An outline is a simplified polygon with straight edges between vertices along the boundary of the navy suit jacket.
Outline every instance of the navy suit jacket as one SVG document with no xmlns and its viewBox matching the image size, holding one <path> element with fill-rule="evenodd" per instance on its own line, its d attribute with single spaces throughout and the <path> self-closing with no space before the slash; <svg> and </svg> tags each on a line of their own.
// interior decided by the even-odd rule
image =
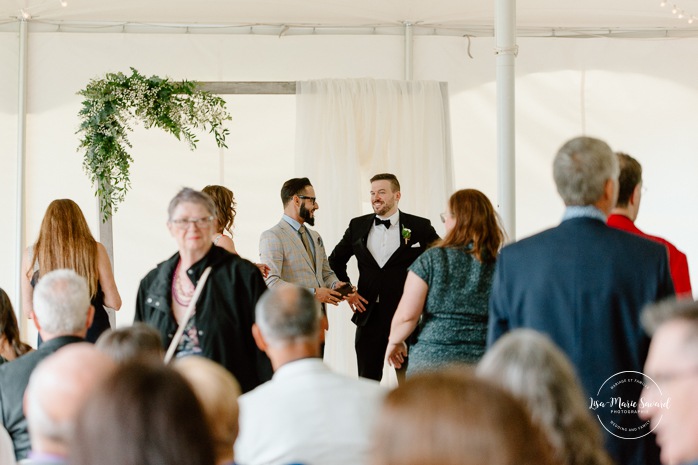
<svg viewBox="0 0 698 465">
<path fill-rule="evenodd" d="M 610 227 L 600 220 L 591 218 L 574 218 L 562 222 L 559 226 L 505 247 L 498 258 L 490 303 L 488 347 L 509 330 L 522 327 L 535 329 L 547 334 L 568 356 L 575 368 L 587 395 L 595 395 L 606 379 L 621 371 L 642 371 L 650 341 L 641 326 L 640 313 L 645 305 L 674 294 L 666 249 L 661 245 Z M 646 463 L 641 440 L 617 440 L 607 435 L 609 451 L 618 464 L 637 465 Z"/>
<path fill-rule="evenodd" d="M 375 214 L 370 214 L 352 219 L 342 239 L 335 247 L 329 258 L 330 266 L 342 282 L 351 282 L 347 273 L 347 264 L 352 255 L 356 257 L 359 272 L 358 293 L 369 301 L 365 312 L 356 312 L 351 320 L 360 327 L 365 325 L 375 305 L 378 295 L 383 308 L 395 310 L 401 298 L 409 267 L 424 250 L 432 243 L 440 238 L 428 219 L 400 212 L 400 230 L 406 228 L 411 230 L 410 238 L 406 242 L 401 236 L 400 245 L 381 269 L 367 247 L 368 234 L 374 224 Z"/>
</svg>

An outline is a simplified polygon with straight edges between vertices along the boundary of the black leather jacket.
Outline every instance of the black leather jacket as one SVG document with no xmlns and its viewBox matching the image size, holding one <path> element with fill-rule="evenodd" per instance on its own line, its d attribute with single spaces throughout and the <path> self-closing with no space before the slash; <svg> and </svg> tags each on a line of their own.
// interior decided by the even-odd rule
<svg viewBox="0 0 698 465">
<path fill-rule="evenodd" d="M 213 245 L 206 256 L 186 271 L 195 286 L 207 267 L 211 266 L 212 270 L 197 303 L 195 320 L 203 356 L 221 364 L 235 376 L 245 393 L 271 378 L 272 372 L 271 365 L 266 355 L 257 348 L 251 333 L 256 303 L 266 289 L 262 275 L 254 264 Z M 161 332 L 164 348 L 168 347 L 178 327 L 171 309 L 171 289 L 173 274 L 180 258 L 177 252 L 170 259 L 161 263 L 142 280 L 139 287 L 136 304 L 135 321 L 142 321 L 155 327 Z"/>
</svg>

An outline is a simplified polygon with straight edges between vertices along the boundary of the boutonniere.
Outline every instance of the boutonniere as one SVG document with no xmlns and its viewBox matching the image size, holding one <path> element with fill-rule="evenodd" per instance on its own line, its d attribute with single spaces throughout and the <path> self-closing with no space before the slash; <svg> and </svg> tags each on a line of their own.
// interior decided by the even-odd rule
<svg viewBox="0 0 698 465">
<path fill-rule="evenodd" d="M 318 236 L 317 240 L 317 244 L 320 246 L 322 246 L 323 245 L 322 240 L 320 236 Z"/>
<path fill-rule="evenodd" d="M 404 239 L 405 245 L 408 243 L 411 237 L 411 230 L 402 226 L 401 233 L 402 238 Z"/>
</svg>

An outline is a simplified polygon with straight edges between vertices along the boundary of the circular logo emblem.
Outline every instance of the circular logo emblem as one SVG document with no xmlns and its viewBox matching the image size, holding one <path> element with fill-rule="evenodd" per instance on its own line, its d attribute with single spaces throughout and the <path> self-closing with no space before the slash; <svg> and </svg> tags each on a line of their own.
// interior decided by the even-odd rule
<svg viewBox="0 0 698 465">
<path fill-rule="evenodd" d="M 593 412 L 604 429 L 613 436 L 623 439 L 638 439 L 650 434 L 662 418 L 655 422 L 654 428 L 650 425 L 650 420 L 644 419 L 639 415 L 645 414 L 652 408 L 669 409 L 670 398 L 665 398 L 658 384 L 649 377 L 640 372 L 634 371 L 624 371 L 615 374 L 608 378 L 600 387 L 595 397 L 590 397 L 589 409 Z"/>
</svg>

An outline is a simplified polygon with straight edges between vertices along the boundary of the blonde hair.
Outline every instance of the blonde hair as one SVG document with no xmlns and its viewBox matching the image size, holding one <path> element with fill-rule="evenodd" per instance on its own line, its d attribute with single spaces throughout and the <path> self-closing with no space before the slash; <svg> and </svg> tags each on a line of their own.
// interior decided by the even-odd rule
<svg viewBox="0 0 698 465">
<path fill-rule="evenodd" d="M 86 279 L 90 297 L 94 298 L 98 291 L 98 255 L 97 242 L 92 235 L 80 207 L 73 201 L 69 199 L 57 199 L 50 203 L 42 221 L 38 238 L 33 249 L 33 254 L 27 275 L 30 279 L 37 262 L 40 277 L 53 270 L 60 269 L 71 269 Z"/>
<path fill-rule="evenodd" d="M 239 410 L 237 400 L 241 393 L 240 387 L 233 375 L 220 365 L 210 360 L 196 356 L 190 356 L 175 360 L 173 368 L 183 376 L 192 388 L 203 408 L 204 413 L 212 433 L 217 459 L 230 454 L 234 443 L 237 437 L 239 428 L 238 424 Z"/>
</svg>

